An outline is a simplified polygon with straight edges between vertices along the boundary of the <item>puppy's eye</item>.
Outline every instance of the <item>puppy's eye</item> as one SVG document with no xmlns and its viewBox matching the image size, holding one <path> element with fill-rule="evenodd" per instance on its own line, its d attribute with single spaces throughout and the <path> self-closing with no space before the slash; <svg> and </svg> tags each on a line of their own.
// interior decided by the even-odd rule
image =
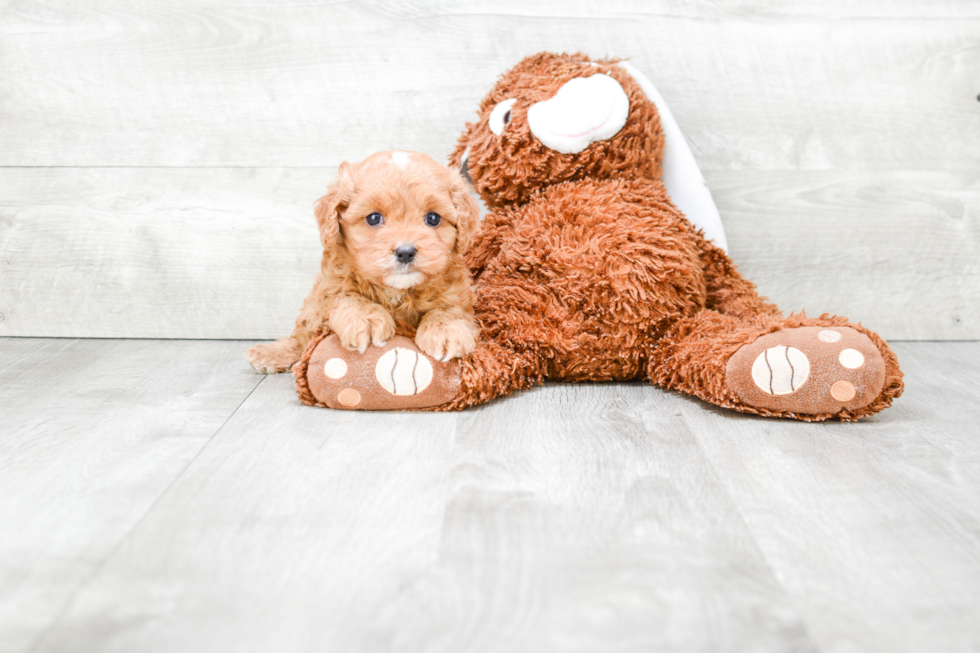
<svg viewBox="0 0 980 653">
<path fill-rule="evenodd" d="M 380 225 L 383 221 L 383 217 L 379 212 L 374 212 L 365 217 L 365 219 L 368 225 L 372 226 L 376 226 Z"/>
<path fill-rule="evenodd" d="M 499 135 L 503 132 L 504 128 L 510 121 L 512 117 L 512 109 L 517 99 L 507 99 L 497 104 L 492 111 L 488 119 L 488 125 L 490 129 L 494 134 Z"/>
<path fill-rule="evenodd" d="M 440 215 L 434 212 L 428 212 L 425 217 L 425 223 L 429 226 L 436 227 L 440 224 L 442 219 Z"/>
</svg>

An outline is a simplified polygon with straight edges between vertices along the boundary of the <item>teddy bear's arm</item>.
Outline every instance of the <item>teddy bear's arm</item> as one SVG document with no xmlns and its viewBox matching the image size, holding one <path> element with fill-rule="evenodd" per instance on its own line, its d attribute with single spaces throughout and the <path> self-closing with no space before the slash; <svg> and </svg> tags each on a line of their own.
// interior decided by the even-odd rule
<svg viewBox="0 0 980 653">
<path fill-rule="evenodd" d="M 466 265 L 474 281 L 477 281 L 489 262 L 496 258 L 500 250 L 501 244 L 512 232 L 514 215 L 512 210 L 504 208 L 487 214 L 483 217 L 481 226 L 471 245 L 465 255 Z"/>
</svg>

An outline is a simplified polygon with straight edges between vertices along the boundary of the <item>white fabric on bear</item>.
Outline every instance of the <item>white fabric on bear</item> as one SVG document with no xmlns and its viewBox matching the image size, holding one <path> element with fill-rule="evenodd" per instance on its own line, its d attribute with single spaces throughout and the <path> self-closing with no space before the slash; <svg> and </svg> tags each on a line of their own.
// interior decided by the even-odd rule
<svg viewBox="0 0 980 653">
<path fill-rule="evenodd" d="M 547 147 L 563 154 L 571 154 L 583 151 L 592 143 L 610 138 L 620 131 L 625 124 L 629 111 L 629 100 L 620 84 L 609 75 L 597 74 L 587 78 L 575 78 L 564 84 L 551 99 L 533 104 L 527 111 L 528 126 L 536 138 Z"/>
<path fill-rule="evenodd" d="M 702 230 L 707 240 L 714 241 L 715 245 L 727 252 L 727 241 L 719 213 L 709 190 L 690 149 L 664 100 L 649 79 L 628 62 L 623 61 L 618 64 L 634 78 L 649 98 L 657 106 L 665 139 L 662 180 L 672 201 L 695 227 Z"/>
<path fill-rule="evenodd" d="M 506 99 L 496 105 L 489 116 L 488 125 L 492 132 L 496 135 L 500 135 L 507 123 L 505 119 L 508 114 L 516 102 L 516 99 Z"/>
</svg>

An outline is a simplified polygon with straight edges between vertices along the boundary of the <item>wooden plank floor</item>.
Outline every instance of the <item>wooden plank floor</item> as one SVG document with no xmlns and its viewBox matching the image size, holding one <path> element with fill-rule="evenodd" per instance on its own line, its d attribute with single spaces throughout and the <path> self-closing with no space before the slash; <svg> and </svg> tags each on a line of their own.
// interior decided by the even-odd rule
<svg viewBox="0 0 980 653">
<path fill-rule="evenodd" d="M 907 393 L 887 412 L 858 424 L 802 424 L 737 415 L 641 384 L 551 385 L 460 414 L 348 413 L 299 405 L 289 376 L 254 376 L 240 356 L 248 342 L 6 339 L 0 349 L 0 652 L 191 651 L 977 651 L 980 643 L 980 343 L 894 343 L 907 375 Z"/>
</svg>

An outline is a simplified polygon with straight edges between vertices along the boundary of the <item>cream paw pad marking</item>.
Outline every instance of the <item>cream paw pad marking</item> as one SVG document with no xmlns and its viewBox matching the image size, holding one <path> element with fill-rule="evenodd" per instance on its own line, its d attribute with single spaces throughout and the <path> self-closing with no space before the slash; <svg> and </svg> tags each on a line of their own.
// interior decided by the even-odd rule
<svg viewBox="0 0 980 653">
<path fill-rule="evenodd" d="M 364 354 L 345 349 L 334 334 L 319 343 L 311 356 L 307 374 L 310 390 L 316 399 L 331 408 L 369 410 L 391 410 L 423 408 L 441 405 L 455 397 L 459 387 L 458 364 L 454 361 L 443 363 L 429 358 L 408 338 L 397 336 L 390 338 L 384 347 L 370 346 Z"/>
<path fill-rule="evenodd" d="M 835 413 L 844 410 L 856 410 L 872 402 L 883 389 L 885 378 L 885 364 L 878 349 L 867 336 L 849 327 L 829 327 L 809 326 L 781 330 L 764 336 L 738 350 L 729 360 L 726 373 L 726 382 L 730 390 L 744 403 L 756 408 L 805 414 Z"/>
</svg>

